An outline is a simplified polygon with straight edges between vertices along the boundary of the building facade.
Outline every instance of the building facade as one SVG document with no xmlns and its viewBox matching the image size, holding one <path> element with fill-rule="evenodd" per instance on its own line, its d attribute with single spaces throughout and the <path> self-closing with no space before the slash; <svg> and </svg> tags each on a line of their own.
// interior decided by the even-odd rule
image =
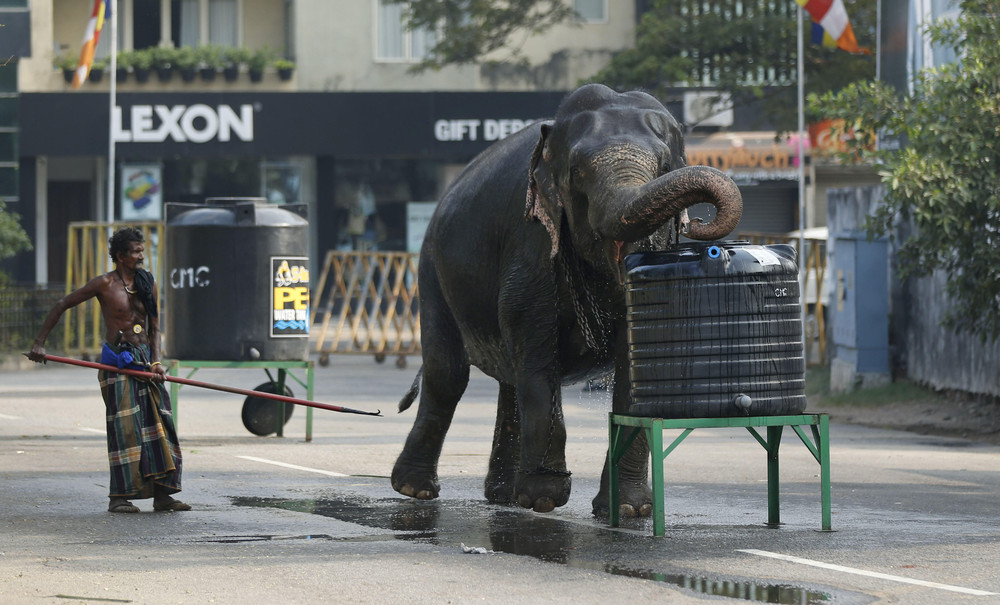
<svg viewBox="0 0 1000 605">
<path fill-rule="evenodd" d="M 328 250 L 413 250 L 417 231 L 443 190 L 474 155 L 532 121 L 553 115 L 561 98 L 634 41 L 637 14 L 645 3 L 602 0 L 570 0 L 581 17 L 540 37 L 526 39 L 521 49 L 529 64 L 503 67 L 459 66 L 416 74 L 410 69 L 433 42 L 433 32 L 407 32 L 399 4 L 375 0 L 118 0 L 117 40 L 119 53 L 157 48 L 267 49 L 295 63 L 291 77 L 284 79 L 272 65 L 257 82 L 244 66 L 230 81 L 219 62 L 212 80 L 184 78 L 176 67 L 161 79 L 156 73 L 140 81 L 140 64 L 117 77 L 112 111 L 110 72 L 73 91 L 57 66 L 61 57 L 77 55 L 93 3 L 79 0 L 7 0 L 30 24 L 16 62 L 0 71 L 16 69 L 17 128 L 13 192 L 2 192 L 35 244 L 35 250 L 8 262 L 17 281 L 48 283 L 65 281 L 66 225 L 77 220 L 162 220 L 165 202 L 201 202 L 210 197 L 262 197 L 273 203 L 306 203 L 310 211 L 310 256 L 319 259 Z M 736 178 L 748 200 L 743 230 L 781 232 L 798 227 L 794 147 L 775 143 L 768 133 L 736 133 L 749 119 L 738 110 L 703 136 L 691 136 L 688 147 L 693 160 L 726 169 Z M 667 104 L 681 121 L 695 110 L 695 97 Z M 97 53 L 99 60 L 111 54 L 111 28 L 106 24 Z M 113 146 L 115 160 L 110 180 L 108 160 Z"/>
</svg>

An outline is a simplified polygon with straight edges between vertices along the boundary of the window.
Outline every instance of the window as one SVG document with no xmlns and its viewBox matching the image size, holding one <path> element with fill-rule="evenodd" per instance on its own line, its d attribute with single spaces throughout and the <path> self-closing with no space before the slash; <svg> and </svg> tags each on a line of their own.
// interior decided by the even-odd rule
<svg viewBox="0 0 1000 605">
<path fill-rule="evenodd" d="M 171 35 L 176 46 L 196 46 L 208 44 L 230 47 L 240 46 L 239 26 L 240 0 L 172 0 L 172 17 L 174 21 Z"/>
<path fill-rule="evenodd" d="M 603 23 L 607 21 L 607 0 L 574 0 L 573 3 L 577 17 L 580 21 L 590 23 Z"/>
<path fill-rule="evenodd" d="M 931 0 L 930 5 L 930 19 L 937 21 L 944 19 L 953 20 L 958 20 L 960 13 L 957 0 Z M 960 60 L 954 48 L 946 46 L 933 46 L 928 39 L 926 46 L 929 59 L 928 66 L 939 67 Z"/>
<path fill-rule="evenodd" d="M 376 21 L 377 32 L 376 37 L 376 61 L 392 61 L 415 62 L 424 58 L 436 42 L 436 36 L 434 32 L 424 28 L 411 32 L 406 29 L 404 18 L 406 5 L 399 3 L 394 3 L 389 0 L 377 0 Z"/>
</svg>

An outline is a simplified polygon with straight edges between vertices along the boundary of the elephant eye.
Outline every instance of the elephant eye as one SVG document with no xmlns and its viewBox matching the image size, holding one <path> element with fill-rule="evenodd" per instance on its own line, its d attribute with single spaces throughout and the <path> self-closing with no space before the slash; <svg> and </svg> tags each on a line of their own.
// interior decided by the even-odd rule
<svg viewBox="0 0 1000 605">
<path fill-rule="evenodd" d="M 645 116 L 645 121 L 647 125 L 653 132 L 656 136 L 662 140 L 666 137 L 668 129 L 666 122 L 663 117 L 656 113 L 647 113 Z"/>
</svg>

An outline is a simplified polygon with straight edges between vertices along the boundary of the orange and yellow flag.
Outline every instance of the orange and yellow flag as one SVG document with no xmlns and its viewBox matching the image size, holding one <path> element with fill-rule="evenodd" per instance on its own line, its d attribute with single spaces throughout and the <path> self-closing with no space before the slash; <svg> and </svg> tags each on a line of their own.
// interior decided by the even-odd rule
<svg viewBox="0 0 1000 605">
<path fill-rule="evenodd" d="M 86 29 L 79 60 L 72 83 L 72 88 L 77 89 L 87 80 L 101 32 L 105 23 L 111 16 L 111 6 L 106 0 L 95 0 L 93 12 Z"/>
</svg>

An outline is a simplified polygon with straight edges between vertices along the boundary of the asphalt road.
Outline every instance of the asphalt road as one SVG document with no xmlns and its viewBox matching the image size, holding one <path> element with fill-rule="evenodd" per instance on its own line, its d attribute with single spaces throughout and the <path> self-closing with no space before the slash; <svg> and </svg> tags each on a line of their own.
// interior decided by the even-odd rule
<svg viewBox="0 0 1000 605">
<path fill-rule="evenodd" d="M 653 539 L 648 519 L 615 530 L 589 514 L 607 445 L 607 395 L 568 387 L 564 397 L 573 492 L 569 504 L 548 515 L 487 505 L 481 495 L 493 428 L 496 388 L 491 379 L 475 374 L 446 441 L 440 467 L 442 498 L 430 503 L 412 501 L 393 492 L 387 478 L 415 413 L 396 414 L 396 402 L 412 381 L 416 359 L 404 370 L 363 357 L 339 356 L 315 370 L 317 401 L 367 410 L 382 409 L 384 418 L 315 411 L 312 442 L 305 442 L 305 410 L 297 408 L 282 438 L 253 436 L 241 425 L 242 396 L 184 387 L 179 398 L 179 431 L 185 461 L 182 499 L 195 508 L 189 513 L 152 513 L 150 500 L 136 502 L 144 511 L 137 515 L 107 514 L 107 465 L 102 404 L 94 371 L 55 365 L 0 375 L 0 603 L 200 603 L 455 602 L 694 603 L 706 600 L 790 603 L 1000 603 L 1000 446 L 832 423 L 833 533 L 820 532 L 819 466 L 791 433 L 781 446 L 782 527 L 767 527 L 766 459 L 763 449 L 742 429 L 697 430 L 666 459 L 667 537 Z M 266 378 L 261 370 L 204 370 L 193 378 L 251 389 Z M 293 384 L 294 396 L 305 397 L 304 389 Z"/>
</svg>

